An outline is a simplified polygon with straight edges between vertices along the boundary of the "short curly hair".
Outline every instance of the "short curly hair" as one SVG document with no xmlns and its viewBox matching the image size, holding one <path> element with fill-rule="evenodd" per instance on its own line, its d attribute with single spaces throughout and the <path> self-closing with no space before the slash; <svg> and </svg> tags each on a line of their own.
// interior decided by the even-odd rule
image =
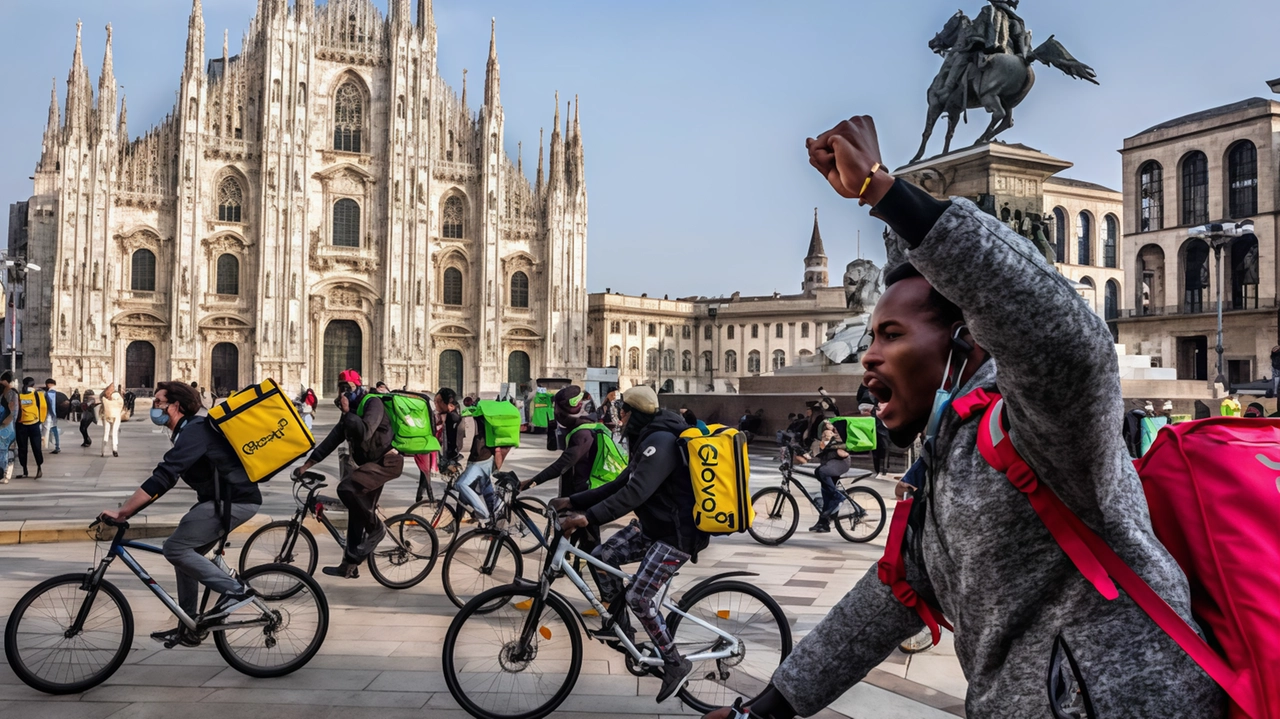
<svg viewBox="0 0 1280 719">
<path fill-rule="evenodd" d="M 185 416 L 195 416 L 203 406 L 198 392 L 185 382 L 163 382 L 156 385 L 156 392 L 164 390 L 170 403 L 177 404 Z"/>
</svg>

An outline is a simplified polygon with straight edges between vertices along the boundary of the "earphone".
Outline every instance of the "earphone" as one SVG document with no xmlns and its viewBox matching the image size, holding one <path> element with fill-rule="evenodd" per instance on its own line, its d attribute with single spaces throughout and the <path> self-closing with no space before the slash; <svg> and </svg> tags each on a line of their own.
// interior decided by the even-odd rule
<svg viewBox="0 0 1280 719">
<path fill-rule="evenodd" d="M 954 332 L 951 338 L 954 349 L 966 355 L 973 351 L 974 347 L 971 343 L 961 339 L 961 335 L 968 332 L 967 325 L 961 324 Z"/>
</svg>

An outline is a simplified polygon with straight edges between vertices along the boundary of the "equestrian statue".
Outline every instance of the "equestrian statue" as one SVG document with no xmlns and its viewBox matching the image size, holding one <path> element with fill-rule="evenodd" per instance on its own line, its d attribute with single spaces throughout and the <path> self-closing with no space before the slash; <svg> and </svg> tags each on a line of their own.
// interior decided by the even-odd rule
<svg viewBox="0 0 1280 719">
<path fill-rule="evenodd" d="M 973 21 L 962 11 L 958 11 L 928 45 L 931 50 L 944 57 L 944 64 L 928 90 L 928 116 L 920 148 L 911 164 L 923 158 L 937 120 L 945 113 L 949 119 L 943 154 L 949 153 L 957 123 L 970 109 L 985 108 L 991 115 L 990 125 L 974 145 L 988 143 L 1013 126 L 1012 110 L 1025 99 L 1036 81 L 1032 63 L 1038 61 L 1058 69 L 1072 77 L 1098 84 L 1093 69 L 1077 60 L 1053 37 L 1032 50 L 1031 33 L 1016 12 L 1020 0 L 992 0 Z"/>
</svg>

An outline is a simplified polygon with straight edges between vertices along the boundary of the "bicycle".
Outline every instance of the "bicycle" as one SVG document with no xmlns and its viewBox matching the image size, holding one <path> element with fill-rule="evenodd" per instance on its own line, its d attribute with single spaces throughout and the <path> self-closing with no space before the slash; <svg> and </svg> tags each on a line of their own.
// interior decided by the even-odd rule
<svg viewBox="0 0 1280 719">
<path fill-rule="evenodd" d="M 303 523 L 309 514 L 323 525 L 344 551 L 347 542 L 328 516 L 328 509 L 345 509 L 339 499 L 318 495 L 327 477 L 321 473 L 310 471 L 294 478 L 293 493 L 297 509 L 292 519 L 271 522 L 253 532 L 243 546 L 239 560 L 240 572 L 261 564 L 276 563 L 299 566 L 309 576 L 314 574 L 318 561 L 318 551 L 315 537 Z M 408 512 L 386 518 L 379 508 L 378 515 L 386 527 L 386 536 L 366 559 L 368 569 L 378 583 L 393 589 L 403 589 L 415 586 L 428 576 L 435 565 L 439 548 L 436 534 L 426 519 Z M 301 494 L 304 489 L 307 493 L 304 500 Z"/>
<path fill-rule="evenodd" d="M 130 524 L 101 518 L 90 525 L 90 531 L 115 528 L 109 549 L 97 566 L 84 573 L 61 574 L 39 584 L 20 599 L 6 623 L 5 654 L 17 677 L 34 689 L 54 695 L 82 692 L 105 681 L 123 664 L 132 646 L 134 624 L 131 607 L 122 592 L 103 576 L 117 557 L 191 633 L 211 632 L 218 652 L 230 666 L 249 676 L 260 678 L 284 676 L 304 666 L 318 651 L 327 633 L 328 604 L 320 585 L 296 567 L 278 564 L 260 565 L 240 574 L 239 579 L 253 590 L 250 597 L 213 616 L 205 616 L 211 591 L 205 587 L 198 615 L 188 616 L 131 554 L 129 550 L 161 554 L 162 548 L 123 539 Z M 224 561 L 225 534 L 214 552 L 214 562 L 231 576 L 237 576 Z M 97 540 L 106 541 L 102 534 L 91 534 Z"/>
<path fill-rule="evenodd" d="M 446 481 L 445 491 L 438 500 L 433 497 L 428 484 L 427 491 L 428 499 L 421 499 L 406 511 L 428 518 L 433 529 L 447 538 L 446 550 L 452 548 L 462 535 L 461 524 L 463 514 L 469 515 L 473 521 L 481 521 L 463 500 L 455 485 L 456 477 L 450 476 Z M 522 522 L 509 525 L 508 530 L 521 554 L 530 554 L 544 547 L 543 537 L 550 535 L 550 523 L 546 525 L 540 537 L 531 532 L 529 524 Z M 537 505 L 529 508 L 535 515 L 542 516 L 547 503 L 539 498 L 526 498 L 526 505 Z M 511 507 L 511 495 L 499 493 L 507 505 Z M 493 476 L 500 476 L 502 472 L 494 472 Z M 419 497 L 423 493 L 420 482 Z"/>
<path fill-rule="evenodd" d="M 446 683 L 454 699 L 469 713 L 482 719 L 540 719 L 553 713 L 571 692 L 582 670 L 582 632 L 624 653 L 627 671 L 636 676 L 658 675 L 664 662 L 649 642 L 635 643 L 617 622 L 566 558 L 571 556 L 628 582 L 634 577 L 571 545 L 557 521 L 549 552 L 538 582 L 493 587 L 474 598 L 456 615 L 447 632 L 442 655 Z M 727 705 L 742 695 L 757 698 L 764 691 L 775 669 L 792 650 L 791 627 L 781 607 L 762 589 L 731 577 L 757 576 L 752 572 L 738 571 L 709 576 L 684 592 L 677 604 L 672 602 L 669 582 L 657 599 L 667 614 L 667 624 L 678 650 L 696 666 L 678 696 L 690 707 L 702 713 Z M 564 575 L 601 616 L 600 628 L 589 628 L 563 595 L 551 589 L 552 582 Z M 627 612 L 625 601 L 614 601 L 620 611 Z"/>
<path fill-rule="evenodd" d="M 496 472 L 493 476 L 495 489 L 506 505 L 504 518 L 491 517 L 487 524 L 464 534 L 446 551 L 442 569 L 442 582 L 447 596 L 460 609 L 476 595 L 492 587 L 511 583 L 521 578 L 523 571 L 523 555 L 530 553 L 514 537 L 534 539 L 533 549 L 550 548 L 551 520 L 548 505 L 542 499 L 519 496 L 519 479 L 513 472 Z M 547 518 L 541 530 L 532 516 Z"/>
<path fill-rule="evenodd" d="M 782 447 L 780 472 L 782 477 L 782 486 L 762 489 L 751 496 L 756 517 L 748 531 L 755 541 L 768 546 L 780 545 L 791 537 L 798 527 L 799 515 L 795 494 L 802 496 L 821 514 L 823 501 L 820 496 L 811 496 L 793 474 L 795 447 L 789 444 Z M 842 503 L 833 522 L 838 532 L 849 542 L 860 543 L 869 542 L 881 533 L 886 523 L 886 505 L 880 494 L 873 489 L 852 485 L 870 476 L 869 472 L 856 477 L 837 479 L 837 486 L 847 499 L 847 503 Z M 851 480 L 847 487 L 843 482 Z"/>
</svg>

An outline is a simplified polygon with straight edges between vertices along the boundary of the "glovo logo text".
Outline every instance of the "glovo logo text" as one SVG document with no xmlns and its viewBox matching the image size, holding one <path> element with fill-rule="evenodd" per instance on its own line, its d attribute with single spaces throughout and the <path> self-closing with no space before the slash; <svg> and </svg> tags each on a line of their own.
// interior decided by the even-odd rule
<svg viewBox="0 0 1280 719">
<path fill-rule="evenodd" d="M 736 511 L 718 511 L 718 499 L 715 492 L 717 479 L 717 469 L 720 465 L 718 448 L 709 442 L 698 446 L 697 456 L 702 465 L 698 478 L 698 485 L 695 498 L 699 516 L 695 519 L 700 522 L 702 514 L 708 516 L 717 523 L 732 529 L 736 529 Z"/>
<path fill-rule="evenodd" d="M 288 424 L 287 419 L 280 419 L 276 429 L 259 439 L 247 442 L 242 447 L 242 452 L 246 455 L 252 455 L 258 450 L 262 449 L 275 440 L 283 438 Z"/>
</svg>

